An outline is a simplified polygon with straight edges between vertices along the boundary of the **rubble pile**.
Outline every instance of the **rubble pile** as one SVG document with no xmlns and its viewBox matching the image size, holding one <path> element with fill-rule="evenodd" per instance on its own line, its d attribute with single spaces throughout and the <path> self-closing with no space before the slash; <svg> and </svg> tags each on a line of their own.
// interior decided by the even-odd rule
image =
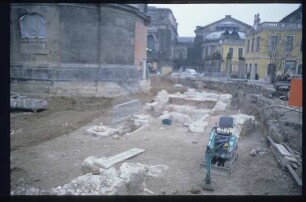
<svg viewBox="0 0 306 202">
<path fill-rule="evenodd" d="M 118 171 L 112 168 L 106 170 L 101 168 L 101 173 L 98 175 L 94 175 L 90 173 L 76 178 L 69 183 L 62 186 L 60 186 L 51 189 L 50 194 L 53 195 L 118 195 L 127 194 L 127 190 L 125 185 L 125 181 L 119 177 Z"/>
<path fill-rule="evenodd" d="M 255 117 L 253 116 L 249 116 L 249 115 L 238 113 L 240 114 L 230 116 L 233 117 L 234 121 L 234 127 L 232 133 L 233 131 L 233 134 L 237 135 L 237 138 L 239 138 L 240 133 L 241 135 L 242 130 L 245 125 L 244 124 L 248 121 L 253 121 L 255 125 L 256 121 L 255 123 Z"/>
<path fill-rule="evenodd" d="M 92 173 L 88 173 L 84 175 L 78 177 L 74 179 L 69 183 L 62 186 L 59 186 L 50 190 L 50 195 L 122 195 L 131 194 L 129 195 L 137 194 L 145 189 L 146 181 L 148 177 L 158 177 L 160 174 L 168 169 L 168 166 L 162 165 L 150 166 L 139 163 L 128 163 L 124 162 L 117 171 L 114 167 L 108 169 L 104 169 L 100 168 L 100 174 L 96 175 Z"/>
<path fill-rule="evenodd" d="M 10 108 L 12 109 L 31 110 L 35 112 L 38 110 L 46 110 L 48 107 L 48 103 L 46 100 L 42 99 L 34 98 L 30 98 L 26 96 L 22 96 L 17 94 L 18 95 L 12 95 L 10 98 Z"/>
<path fill-rule="evenodd" d="M 139 127 L 143 126 L 149 123 L 151 119 L 152 118 L 148 115 L 141 114 L 143 115 L 135 115 L 131 117 L 131 119 L 133 122 L 134 126 Z"/>
</svg>

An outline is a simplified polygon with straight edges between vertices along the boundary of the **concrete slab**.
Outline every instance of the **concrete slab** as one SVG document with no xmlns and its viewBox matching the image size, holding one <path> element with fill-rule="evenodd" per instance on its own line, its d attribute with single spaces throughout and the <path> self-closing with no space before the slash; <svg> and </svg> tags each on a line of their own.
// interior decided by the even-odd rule
<svg viewBox="0 0 306 202">
<path fill-rule="evenodd" d="M 283 145 L 279 144 L 274 143 L 276 144 L 275 145 L 277 149 L 283 156 L 287 156 L 292 157 L 292 156 L 289 152 Z"/>
<path fill-rule="evenodd" d="M 100 160 L 95 161 L 95 164 L 98 165 L 103 168 L 107 169 L 116 164 L 124 160 L 128 159 L 141 153 L 145 151 L 145 150 L 137 148 L 133 148 L 133 149 L 127 151 L 116 155 L 109 158 L 105 160 L 99 161 Z"/>
<path fill-rule="evenodd" d="M 114 124 L 124 120 L 127 119 L 133 115 L 139 114 L 141 109 L 141 101 L 137 99 L 136 99 L 126 102 L 113 106 L 112 111 L 112 120 L 110 120 L 110 124 Z"/>
</svg>

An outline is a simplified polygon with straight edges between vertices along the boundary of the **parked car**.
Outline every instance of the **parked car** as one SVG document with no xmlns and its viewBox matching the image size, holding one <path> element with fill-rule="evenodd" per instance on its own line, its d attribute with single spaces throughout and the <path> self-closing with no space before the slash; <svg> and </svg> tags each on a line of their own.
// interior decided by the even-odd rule
<svg viewBox="0 0 306 202">
<path fill-rule="evenodd" d="M 179 72 L 172 72 L 171 75 L 173 77 L 178 77 L 182 74 Z"/>
<path fill-rule="evenodd" d="M 205 73 L 201 73 L 199 76 L 201 77 L 206 76 Z"/>
<path fill-rule="evenodd" d="M 197 71 L 193 69 L 186 69 L 185 71 L 181 73 L 181 77 L 199 77 L 199 73 L 195 72 Z"/>
</svg>

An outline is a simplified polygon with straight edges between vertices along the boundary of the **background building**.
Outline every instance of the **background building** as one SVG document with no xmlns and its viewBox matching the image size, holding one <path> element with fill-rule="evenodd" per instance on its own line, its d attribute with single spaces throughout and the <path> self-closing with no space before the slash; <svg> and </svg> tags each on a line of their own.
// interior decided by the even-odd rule
<svg viewBox="0 0 306 202">
<path fill-rule="evenodd" d="M 255 79 L 256 74 L 258 74 L 259 78 L 271 82 L 276 73 L 279 74 L 287 74 L 292 75 L 297 74 L 301 74 L 302 64 L 302 22 L 301 24 L 302 10 L 301 7 L 287 16 L 279 22 L 266 22 L 255 24 L 254 27 L 247 32 L 245 50 L 246 48 L 245 61 L 245 66 L 246 72 L 250 74 L 251 79 Z"/>
<path fill-rule="evenodd" d="M 166 74 L 166 73 L 171 72 L 174 65 L 174 54 L 175 44 L 177 40 L 177 25 L 176 20 L 171 10 L 167 8 L 159 8 L 148 6 L 148 14 L 150 17 L 150 24 L 148 29 L 147 42 L 147 62 L 149 69 L 155 71 L 159 70 Z"/>
<path fill-rule="evenodd" d="M 120 94 L 129 86 L 133 86 L 128 91 L 132 92 L 140 89 L 141 76 L 138 72 L 142 67 L 142 61 L 146 57 L 147 27 L 150 18 L 146 15 L 147 5 L 143 4 L 74 4 L 66 3 L 50 4 L 17 3 L 11 5 L 11 33 L 10 37 L 11 85 L 11 91 L 16 92 L 42 93 L 60 95 L 110 96 Z"/>
<path fill-rule="evenodd" d="M 174 65 L 174 69 L 177 70 L 181 68 L 182 68 L 182 70 L 186 69 L 186 67 L 194 66 L 196 65 L 194 62 L 194 51 L 193 53 L 194 47 L 194 37 L 178 37 L 177 40 L 175 47 L 175 51 L 174 60 L 175 61 Z"/>
<path fill-rule="evenodd" d="M 243 59 L 245 34 L 251 26 L 242 22 L 231 17 L 231 15 L 226 15 L 223 19 L 202 27 L 197 25 L 195 32 L 196 36 L 195 41 L 195 59 L 202 67 L 202 71 L 210 73 L 217 73 L 229 76 L 233 74 L 237 74 L 238 70 L 239 59 Z"/>
</svg>

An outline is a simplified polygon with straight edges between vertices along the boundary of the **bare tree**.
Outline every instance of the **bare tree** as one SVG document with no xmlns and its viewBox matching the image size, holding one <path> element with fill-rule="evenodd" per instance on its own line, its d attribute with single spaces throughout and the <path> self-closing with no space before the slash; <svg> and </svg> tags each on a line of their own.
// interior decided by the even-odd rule
<svg viewBox="0 0 306 202">
<path fill-rule="evenodd" d="M 277 35 L 273 35 L 269 36 L 266 40 L 263 41 L 264 50 L 268 57 L 269 57 L 270 63 L 270 64 L 274 64 L 276 68 L 275 69 L 273 77 L 277 76 L 277 72 L 282 71 L 282 75 L 284 75 L 287 73 L 291 73 L 286 71 L 288 71 L 288 69 L 284 68 L 285 60 L 293 57 L 293 53 L 296 48 L 298 47 L 298 43 L 293 43 L 293 39 L 291 40 L 290 38 L 286 38 L 286 36 L 282 36 L 279 34 Z"/>
</svg>

